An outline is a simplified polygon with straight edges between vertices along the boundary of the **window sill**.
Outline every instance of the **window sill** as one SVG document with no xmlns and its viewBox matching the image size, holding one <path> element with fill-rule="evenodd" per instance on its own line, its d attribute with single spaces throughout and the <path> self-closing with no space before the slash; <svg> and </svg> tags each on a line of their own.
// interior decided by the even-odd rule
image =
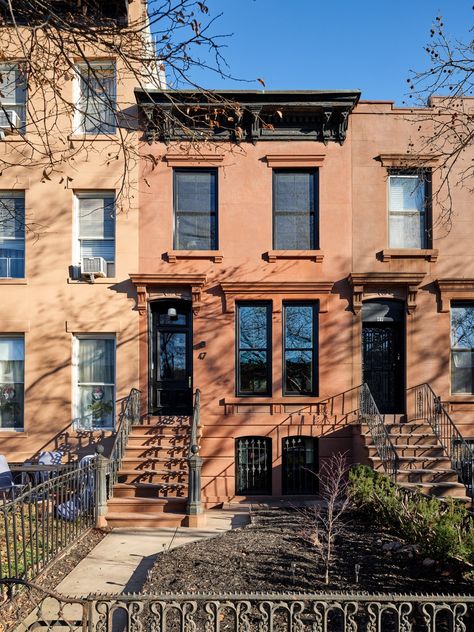
<svg viewBox="0 0 474 632">
<path fill-rule="evenodd" d="M 223 256 L 221 252 L 216 250 L 173 250 L 165 253 L 168 263 L 175 264 L 178 259 L 183 260 L 189 260 L 198 259 L 209 260 L 215 263 L 221 263 L 223 259 Z"/>
<path fill-rule="evenodd" d="M 0 285 L 27 285 L 28 283 L 28 279 L 24 278 L 0 278 Z"/>
<path fill-rule="evenodd" d="M 474 404 L 474 394 L 451 394 L 451 395 L 444 399 L 443 398 L 443 402 L 446 402 L 451 404 L 462 403 L 470 403 Z"/>
<path fill-rule="evenodd" d="M 71 134 L 67 137 L 69 141 L 78 141 L 82 142 L 87 141 L 97 141 L 104 142 L 108 141 L 110 142 L 117 141 L 118 137 L 117 133 L 105 134 L 83 134 L 80 133 L 76 134 Z"/>
<path fill-rule="evenodd" d="M 324 253 L 319 250 L 271 250 L 263 254 L 269 263 L 275 263 L 277 259 L 309 260 L 313 261 L 316 263 L 321 263 L 324 258 Z"/>
<path fill-rule="evenodd" d="M 423 259 L 433 263 L 437 261 L 439 251 L 436 249 L 385 249 L 381 251 L 382 261 L 386 262 L 395 259 Z"/>
<path fill-rule="evenodd" d="M 28 433 L 23 430 L 1 429 L 0 427 L 0 436 L 1 438 L 12 437 L 28 437 Z"/>
<path fill-rule="evenodd" d="M 114 284 L 118 282 L 118 278 L 108 278 L 110 277 L 102 278 L 100 277 L 95 279 L 93 283 L 86 279 L 82 280 L 83 279 L 74 279 L 68 278 L 67 281 L 68 284 L 91 285 L 98 285 L 96 284 L 105 285 L 109 285 Z"/>
<path fill-rule="evenodd" d="M 3 142 L 10 142 L 8 143 L 14 142 L 18 143 L 21 142 L 25 142 L 26 140 L 26 135 L 24 134 L 8 134 L 3 138 L 0 140 Z"/>
<path fill-rule="evenodd" d="M 275 398 L 265 396 L 261 397 L 249 396 L 243 396 L 223 399 L 219 402 L 224 408 L 224 414 L 227 415 L 242 413 L 285 414 L 293 414 L 305 408 L 305 412 L 318 414 L 322 411 L 321 404 L 325 402 L 318 401 L 318 396 L 314 396 L 290 396 Z"/>
</svg>

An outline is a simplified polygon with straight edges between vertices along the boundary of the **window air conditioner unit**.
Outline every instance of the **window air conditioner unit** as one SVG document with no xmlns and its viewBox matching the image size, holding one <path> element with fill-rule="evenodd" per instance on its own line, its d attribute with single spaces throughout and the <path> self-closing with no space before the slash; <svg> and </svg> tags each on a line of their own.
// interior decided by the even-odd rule
<svg viewBox="0 0 474 632">
<path fill-rule="evenodd" d="M 0 129 L 7 133 L 11 133 L 17 130 L 21 127 L 21 122 L 17 112 L 13 110 L 7 110 L 9 109 L 1 110 L 0 108 Z"/>
<path fill-rule="evenodd" d="M 103 257 L 83 257 L 81 264 L 81 273 L 83 276 L 96 277 L 101 277 L 103 278 L 107 276 L 107 263 Z"/>
</svg>

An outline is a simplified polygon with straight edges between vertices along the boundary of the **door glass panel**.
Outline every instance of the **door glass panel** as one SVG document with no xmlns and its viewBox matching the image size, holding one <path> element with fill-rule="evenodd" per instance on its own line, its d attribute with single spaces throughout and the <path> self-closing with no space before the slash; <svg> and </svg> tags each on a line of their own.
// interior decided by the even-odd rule
<svg viewBox="0 0 474 632">
<path fill-rule="evenodd" d="M 159 325 L 185 326 L 187 323 L 187 313 L 179 313 L 178 311 L 176 317 L 170 317 L 167 312 L 159 314 Z"/>
<path fill-rule="evenodd" d="M 179 333 L 159 332 L 159 379 L 186 380 L 186 333 Z"/>
</svg>

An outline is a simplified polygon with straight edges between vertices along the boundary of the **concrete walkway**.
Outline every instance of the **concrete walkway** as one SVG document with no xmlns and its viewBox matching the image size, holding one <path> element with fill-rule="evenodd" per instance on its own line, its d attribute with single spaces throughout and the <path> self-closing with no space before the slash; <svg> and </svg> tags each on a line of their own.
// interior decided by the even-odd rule
<svg viewBox="0 0 474 632">
<path fill-rule="evenodd" d="M 119 594 L 125 592 L 140 592 L 152 567 L 160 553 L 187 544 L 209 538 L 215 537 L 224 532 L 244 526 L 249 522 L 249 506 L 238 506 L 222 510 L 212 510 L 207 512 L 206 526 L 201 529 L 196 529 L 180 527 L 176 528 L 115 529 L 100 542 L 55 589 L 60 594 L 74 599 L 93 594 Z M 24 632 L 40 620 L 50 622 L 62 619 L 76 620 L 77 627 L 59 627 L 60 630 L 80 630 L 81 607 L 71 604 L 62 613 L 55 599 L 44 599 L 41 609 L 35 608 L 25 620 L 16 628 L 15 632 Z M 119 617 L 111 627 L 111 632 L 121 632 L 124 628 L 123 620 Z"/>
<path fill-rule="evenodd" d="M 147 528 L 135 529 L 121 528 L 115 529 L 100 542 L 57 587 L 57 592 L 70 597 L 79 597 L 94 593 L 105 593 L 138 592 L 142 589 L 148 574 L 160 553 L 189 543 L 216 536 L 226 531 L 243 526 L 249 522 L 249 507 L 236 508 L 231 510 L 212 510 L 207 512 L 207 519 L 205 528 L 196 529 L 180 527 L 176 528 Z"/>
</svg>

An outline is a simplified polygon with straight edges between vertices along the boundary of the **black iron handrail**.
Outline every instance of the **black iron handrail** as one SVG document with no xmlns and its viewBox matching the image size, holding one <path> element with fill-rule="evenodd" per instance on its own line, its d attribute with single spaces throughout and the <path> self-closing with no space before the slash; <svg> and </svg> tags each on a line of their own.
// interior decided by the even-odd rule
<svg viewBox="0 0 474 632">
<path fill-rule="evenodd" d="M 410 416 L 411 420 L 422 420 L 428 422 L 439 440 L 454 469 L 458 474 L 460 480 L 468 489 L 472 496 L 474 492 L 474 449 L 467 443 L 443 405 L 439 396 L 436 395 L 429 383 L 424 383 L 407 389 L 408 399 L 410 404 L 410 395 L 413 399 L 413 412 Z"/>
<path fill-rule="evenodd" d="M 195 392 L 194 401 L 192 420 L 191 424 L 190 439 L 189 447 L 188 452 L 188 456 L 199 453 L 199 441 L 200 419 L 200 408 L 201 392 L 198 387 Z M 192 446 L 196 446 L 195 448 Z"/>
<path fill-rule="evenodd" d="M 140 421 L 140 399 L 141 393 L 137 388 L 132 388 L 129 394 L 121 403 L 121 408 L 116 433 L 111 451 L 109 456 L 108 477 L 108 496 L 112 495 L 113 485 L 118 481 L 118 473 L 121 468 L 131 428 Z"/>
<path fill-rule="evenodd" d="M 365 382 L 360 388 L 360 416 L 367 424 L 376 450 L 386 473 L 394 483 L 397 479 L 397 474 L 399 467 L 399 458 L 395 447 L 392 442 L 387 428 L 384 422 L 384 417 L 379 411 L 368 385 Z"/>
</svg>

